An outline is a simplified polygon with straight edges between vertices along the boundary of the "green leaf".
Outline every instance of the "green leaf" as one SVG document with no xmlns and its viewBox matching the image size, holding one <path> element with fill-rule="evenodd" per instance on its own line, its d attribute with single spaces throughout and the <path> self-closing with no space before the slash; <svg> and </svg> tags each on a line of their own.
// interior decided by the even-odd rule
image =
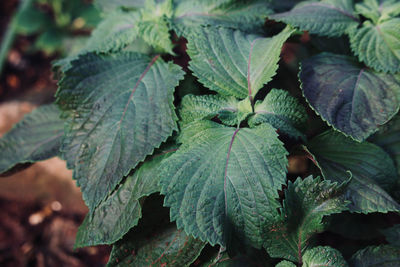
<svg viewBox="0 0 400 267">
<path fill-rule="evenodd" d="M 188 53 L 191 58 L 190 67 L 196 77 L 208 88 L 226 96 L 234 96 L 241 99 L 248 97 L 253 98 L 263 85 L 269 82 L 276 73 L 282 47 L 284 43 L 293 31 L 287 28 L 277 35 L 269 38 L 265 38 L 255 35 L 248 35 L 242 32 L 223 28 L 199 28 L 194 36 L 188 37 Z"/>
<path fill-rule="evenodd" d="M 218 95 L 187 95 L 183 97 L 181 104 L 180 114 L 183 124 L 187 124 L 197 120 L 200 120 L 205 118 L 210 119 L 216 116 L 224 123 L 231 126 L 236 125 L 238 122 L 237 118 L 238 108 L 238 100 L 233 97 L 226 97 Z"/>
<path fill-rule="evenodd" d="M 145 162 L 135 171 L 133 175 L 128 176 L 119 188 L 115 191 L 92 212 L 87 215 L 84 221 L 79 228 L 77 233 L 75 247 L 79 247 L 92 246 L 102 244 L 113 244 L 124 236 L 132 227 L 136 226 L 142 215 L 141 210 L 141 205 L 139 201 L 141 198 L 160 191 L 158 184 L 158 168 L 161 162 L 175 151 L 174 148 L 169 150 L 163 150 L 151 157 L 151 159 Z"/>
<path fill-rule="evenodd" d="M 303 134 L 297 129 L 304 129 L 308 117 L 305 108 L 301 105 L 297 99 L 290 95 L 287 91 L 275 89 L 272 89 L 263 101 L 257 101 L 254 110 L 255 114 L 249 118 L 249 126 L 257 125 L 263 123 L 268 123 L 270 124 L 281 132 L 295 138 L 305 138 Z"/>
<path fill-rule="evenodd" d="M 354 12 L 352 0 L 324 0 L 320 1 L 310 1 L 302 2 L 297 5 L 290 11 L 269 16 L 269 18 L 278 21 L 285 22 L 285 23 L 299 28 L 304 31 L 309 31 L 310 33 L 325 36 L 341 36 L 349 29 L 357 27 L 360 21 L 358 17 Z"/>
<path fill-rule="evenodd" d="M 16 29 L 17 33 L 22 34 L 29 35 L 37 33 L 42 30 L 46 28 L 50 23 L 52 23 L 51 19 L 43 12 L 40 11 L 35 7 L 31 5 L 17 13 L 16 24 Z"/>
<path fill-rule="evenodd" d="M 388 123 L 379 128 L 379 131 L 369 140 L 373 143 L 383 148 L 391 157 L 393 159 L 396 166 L 398 175 L 400 176 L 400 114 L 398 114 Z"/>
<path fill-rule="evenodd" d="M 397 177 L 395 168 L 393 162 L 387 153 L 383 151 L 380 147 L 368 142 L 359 143 L 337 132 L 330 130 L 312 139 L 307 146 L 309 150 L 313 155 L 319 166 L 325 179 L 331 180 L 337 182 L 345 182 L 351 174 L 352 180 L 348 188 L 348 196 L 352 203 L 349 207 L 351 211 L 362 213 L 400 211 L 400 205 L 394 201 L 384 189 L 391 189 L 397 182 Z"/>
<path fill-rule="evenodd" d="M 318 266 L 335 267 L 345 267 L 349 266 L 339 251 L 335 249 L 328 246 L 319 246 L 306 251 L 303 257 L 303 263 L 302 267 L 314 267 Z"/>
<path fill-rule="evenodd" d="M 107 0 L 95 0 L 95 4 L 101 9 L 106 12 L 118 8 L 123 7 L 127 8 L 136 9 L 144 7 L 146 0 L 111 0 L 113 1 Z"/>
<path fill-rule="evenodd" d="M 364 62 L 368 66 L 373 68 L 378 71 L 394 73 L 400 72 L 400 18 L 394 18 L 375 25 L 368 21 L 364 22 L 362 27 L 359 29 L 354 29 L 349 32 L 351 47 L 354 53 L 358 56 L 359 60 Z"/>
<path fill-rule="evenodd" d="M 311 106 L 321 117 L 336 129 L 346 134 L 359 141 L 364 140 L 377 130 L 379 125 L 383 125 L 393 117 L 399 109 L 400 105 L 400 76 L 381 73 L 359 66 L 357 62 L 348 57 L 327 53 L 323 53 L 302 62 L 300 76 L 304 95 Z"/>
<path fill-rule="evenodd" d="M 284 260 L 284 261 L 279 262 L 275 267 L 295 267 L 297 266 L 293 263 L 289 261 Z"/>
<path fill-rule="evenodd" d="M 326 224 L 322 221 L 323 217 L 347 210 L 348 201 L 344 198 L 345 185 L 338 185 L 327 180 L 325 181 L 318 177 L 314 179 L 310 176 L 303 180 L 299 177 L 294 183 L 289 182 L 288 187 L 285 191 L 285 197 L 280 216 L 268 222 L 266 226 L 268 234 L 265 240 L 264 246 L 268 252 L 273 257 L 282 258 L 293 261 L 302 262 L 302 256 L 308 247 L 310 239 L 314 234 L 322 232 L 326 228 Z"/>
<path fill-rule="evenodd" d="M 267 15 L 271 13 L 267 1 L 255 0 L 242 1 L 222 0 L 189 0 L 187 1 L 181 1 L 176 7 L 172 21 L 173 27 L 178 34 L 186 37 L 193 34 L 193 29 L 202 26 L 226 27 L 236 29 L 247 32 L 252 32 L 261 30 Z"/>
<path fill-rule="evenodd" d="M 201 266 L 206 267 L 257 267 L 261 266 L 268 267 L 272 266 L 269 261 L 269 257 L 267 256 L 265 251 L 262 251 L 253 249 L 250 252 L 246 251 L 246 254 L 242 254 L 236 255 L 231 258 L 226 251 L 215 254 L 211 260 L 202 264 Z"/>
<path fill-rule="evenodd" d="M 350 261 L 350 265 L 353 267 L 370 267 L 374 266 L 387 267 L 396 267 L 400 265 L 400 249 L 392 247 L 388 245 L 382 245 L 380 246 L 371 246 L 364 249 L 360 250 L 355 254 L 353 256 Z"/>
<path fill-rule="evenodd" d="M 138 37 L 138 33 L 137 24 L 140 20 L 140 12 L 128 12 L 120 10 L 116 10 L 107 14 L 107 15 L 92 33 L 91 37 L 88 41 L 84 51 L 111 52 L 118 51 L 125 47 L 132 42 Z"/>
<path fill-rule="evenodd" d="M 380 231 L 385 235 L 385 237 L 389 244 L 395 247 L 400 248 L 400 224 L 398 224 L 392 227 Z"/>
<path fill-rule="evenodd" d="M 132 234 L 128 234 L 125 238 L 114 245 L 111 253 L 109 262 L 107 266 L 135 266 L 139 267 L 146 266 L 158 266 L 162 267 L 171 266 L 182 267 L 189 266 L 200 254 L 205 245 L 206 244 L 195 239 L 191 236 L 186 235 L 183 231 L 178 231 L 174 225 L 168 227 L 159 229 L 149 235 L 145 235 L 137 231 Z"/>
<path fill-rule="evenodd" d="M 18 167 L 18 164 L 28 163 L 32 163 L 60 155 L 59 151 L 64 130 L 64 122 L 59 118 L 60 112 L 55 104 L 40 106 L 31 113 L 27 115 L 0 139 L 0 173 L 4 173 L 12 170 L 13 168 Z"/>
<path fill-rule="evenodd" d="M 361 15 L 371 20 L 375 24 L 379 24 L 379 23 L 397 15 L 400 14 L 400 3 L 395 0 L 368 0 L 364 0 L 364 1 L 355 5 L 356 12 Z"/>
<path fill-rule="evenodd" d="M 175 154 L 163 162 L 161 169 L 162 192 L 165 196 L 164 206 L 171 207 L 170 214 L 171 220 L 176 220 L 178 228 L 184 228 L 187 233 L 206 241 L 212 245 L 219 244 L 225 247 L 233 231 L 238 238 L 243 238 L 250 241 L 252 245 L 259 248 L 262 244 L 263 236 L 262 225 L 277 214 L 276 208 L 280 205 L 275 199 L 279 197 L 277 191 L 286 180 L 287 153 L 272 127 L 265 124 L 252 129 L 227 127 L 210 121 L 201 121 L 196 123 L 189 124 L 183 131 L 180 140 L 183 144 Z"/>
<path fill-rule="evenodd" d="M 174 89 L 183 77 L 183 71 L 175 64 L 162 62 L 158 55 L 151 59 L 147 56 L 135 53 L 123 53 L 112 55 L 100 55 L 89 53 L 72 62 L 72 67 L 68 70 L 60 83 L 60 87 L 57 93 L 57 101 L 68 120 L 68 126 L 62 148 L 63 155 L 67 162 L 69 168 L 74 168 L 74 178 L 77 179 L 83 193 L 83 197 L 91 211 L 103 200 L 107 197 L 123 178 L 140 162 L 171 135 L 173 131 L 177 129 L 173 100 Z"/>
</svg>

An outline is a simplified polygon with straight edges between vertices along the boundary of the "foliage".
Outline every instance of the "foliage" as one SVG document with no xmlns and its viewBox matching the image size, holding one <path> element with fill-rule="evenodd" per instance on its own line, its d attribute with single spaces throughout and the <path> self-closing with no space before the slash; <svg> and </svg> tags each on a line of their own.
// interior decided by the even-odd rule
<svg viewBox="0 0 400 267">
<path fill-rule="evenodd" d="M 259 0 L 245 1 L 222 0 L 100 1 L 95 2 L 105 15 L 82 50 L 57 62 L 61 76 L 55 104 L 38 108 L 0 140 L 0 172 L 13 171 L 18 164 L 30 163 L 57 155 L 65 159 L 80 187 L 89 212 L 77 235 L 76 247 L 113 244 L 109 266 L 200 266 L 374 266 L 400 266 L 399 225 L 400 168 L 399 156 L 400 60 L 400 5 L 394 0 L 366 0 L 355 3 L 350 0 L 284 1 L 280 4 Z M 336 242 L 324 243 L 328 230 L 344 233 L 360 221 L 361 215 L 366 224 L 348 238 L 372 242 L 346 246 L 347 239 L 337 235 Z M 297 173 L 287 172 L 295 157 L 307 158 L 311 166 Z M 375 221 L 388 215 L 392 220 L 383 226 Z M 293 90 L 285 80 L 295 81 L 300 80 Z M 164 208 L 155 199 L 158 193 L 162 196 Z M 289 47 L 297 47 L 291 57 Z M 378 243 L 385 237 L 389 244 Z"/>
</svg>

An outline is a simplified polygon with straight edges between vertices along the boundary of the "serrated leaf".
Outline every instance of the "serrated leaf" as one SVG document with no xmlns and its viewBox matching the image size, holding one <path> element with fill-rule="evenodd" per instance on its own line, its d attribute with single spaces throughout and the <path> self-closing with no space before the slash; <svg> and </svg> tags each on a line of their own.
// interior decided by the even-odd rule
<svg viewBox="0 0 400 267">
<path fill-rule="evenodd" d="M 292 96 L 287 91 L 275 89 L 272 89 L 263 101 L 257 101 L 254 108 L 254 115 L 249 118 L 249 125 L 252 126 L 264 123 L 268 123 L 270 124 L 281 132 L 295 138 L 306 138 L 298 129 L 303 129 L 307 121 L 307 114 L 304 107 L 300 104 L 298 100 Z"/>
<path fill-rule="evenodd" d="M 330 37 L 343 35 L 348 30 L 357 26 L 360 22 L 358 17 L 355 13 L 353 7 L 353 0 L 323 0 L 321 1 L 310 1 L 302 2 L 297 5 L 290 11 L 269 16 L 270 19 L 277 20 L 301 29 L 299 30 L 307 31 L 311 33 Z"/>
<path fill-rule="evenodd" d="M 382 126 L 379 130 L 375 135 L 371 137 L 370 141 L 375 144 L 383 148 L 391 157 L 393 159 L 396 166 L 398 175 L 400 176 L 400 114 L 398 114 L 388 123 Z"/>
<path fill-rule="evenodd" d="M 263 25 L 266 17 L 271 11 L 267 2 L 258 0 L 241 1 L 223 0 L 190 0 L 188 1 L 181 1 L 176 7 L 172 21 L 173 27 L 178 34 L 186 37 L 193 34 L 193 29 L 203 26 L 226 27 L 236 29 L 247 32 L 261 31 Z"/>
<path fill-rule="evenodd" d="M 385 237 L 389 244 L 395 247 L 400 248 L 400 224 L 398 224 L 392 227 L 380 231 L 385 235 Z"/>
<path fill-rule="evenodd" d="M 339 251 L 335 249 L 328 246 L 320 246 L 307 250 L 304 254 L 303 259 L 303 263 L 302 267 L 314 267 L 318 266 L 335 267 L 345 267 L 349 266 Z"/>
<path fill-rule="evenodd" d="M 393 73 L 400 72 L 400 18 L 393 18 L 376 25 L 375 25 L 368 21 L 364 22 L 362 27 L 359 29 L 354 29 L 350 31 L 349 35 L 352 51 L 358 56 L 359 60 L 364 62 L 368 66 L 373 68 L 378 71 Z"/>
<path fill-rule="evenodd" d="M 307 146 L 309 150 L 313 155 L 319 166 L 325 179 L 331 180 L 337 182 L 342 182 L 347 180 L 349 176 L 353 176 L 348 189 L 348 198 L 352 202 L 349 207 L 352 212 L 365 213 L 377 212 L 400 211 L 400 206 L 383 188 L 389 189 L 398 182 L 395 168 L 393 162 L 387 153 L 383 151 L 380 147 L 368 142 L 359 143 L 337 132 L 330 130 L 312 139 Z"/>
<path fill-rule="evenodd" d="M 74 168 L 74 178 L 77 179 L 83 193 L 83 197 L 91 211 L 114 189 L 124 176 L 164 141 L 177 129 L 173 101 L 174 88 L 183 77 L 183 72 L 179 67 L 171 63 L 164 63 L 158 55 L 151 59 L 147 56 L 135 53 L 123 53 L 112 55 L 100 55 L 89 53 L 72 62 L 72 67 L 65 74 L 57 94 L 57 101 L 68 121 L 68 126 L 62 148 L 63 155 L 67 162 L 69 168 Z"/>
<path fill-rule="evenodd" d="M 349 57 L 327 53 L 323 53 L 302 62 L 300 76 L 304 95 L 311 106 L 321 117 L 336 129 L 346 134 L 359 141 L 364 140 L 377 130 L 379 125 L 383 125 L 393 117 L 399 109 L 400 105 L 400 76 L 380 73 L 374 71 L 360 66 Z"/>
<path fill-rule="evenodd" d="M 292 262 L 285 260 L 280 262 L 274 267 L 295 267 L 298 265 L 296 265 Z"/>
<path fill-rule="evenodd" d="M 180 113 L 179 112 L 183 124 L 187 124 L 195 121 L 200 120 L 205 118 L 210 119 L 216 116 L 224 123 L 231 126 L 236 125 L 238 122 L 237 118 L 238 108 L 238 100 L 233 97 L 226 97 L 218 95 L 187 95 L 182 98 Z"/>
<path fill-rule="evenodd" d="M 64 131 L 64 122 L 59 118 L 60 112 L 56 105 L 51 104 L 39 107 L 31 113 L 24 116 L 24 118 L 19 122 L 7 133 L 0 139 L 0 174 L 10 171 L 14 168 L 18 167 L 18 164 L 32 163 L 60 155 L 59 150 L 61 145 L 61 141 Z"/>
<path fill-rule="evenodd" d="M 210 121 L 201 121 L 189 125 L 188 129 L 184 129 L 180 141 L 184 143 L 175 154 L 163 162 L 161 169 L 162 192 L 165 196 L 164 206 L 171 207 L 170 214 L 171 220 L 176 220 L 178 228 L 184 228 L 187 233 L 206 241 L 213 245 L 218 244 L 225 246 L 233 231 L 236 236 L 250 241 L 254 247 L 262 246 L 262 225 L 270 218 L 276 215 L 279 204 L 276 200 L 278 196 L 277 191 L 286 180 L 287 153 L 272 127 L 265 124 L 252 129 L 227 127 Z"/>
<path fill-rule="evenodd" d="M 350 263 L 352 267 L 370 267 L 374 266 L 387 267 L 396 267 L 400 265 L 400 249 L 392 247 L 388 245 L 382 245 L 380 246 L 371 246 L 364 249 L 360 250 L 355 254 L 352 257 L 349 263 Z"/>
<path fill-rule="evenodd" d="M 131 8 L 136 9 L 144 7 L 146 0 L 111 0 L 113 1 L 107 0 L 95 0 L 95 4 L 101 9 L 104 11 L 109 11 L 120 7 Z"/>
<path fill-rule="evenodd" d="M 188 266 L 198 257 L 205 244 L 205 243 L 195 239 L 191 236 L 186 235 L 183 231 L 178 231 L 175 226 L 172 225 L 158 230 L 150 236 L 148 237 L 136 231 L 135 235 L 129 235 L 114 245 L 111 253 L 109 262 L 107 266 L 135 266 L 139 267 L 146 266 L 158 266 L 162 267 L 169 266 L 183 267 Z"/>
<path fill-rule="evenodd" d="M 265 240 L 264 246 L 268 252 L 273 257 L 282 258 L 297 262 L 302 262 L 302 256 L 308 247 L 310 239 L 314 234 L 322 232 L 326 227 L 325 223 L 322 221 L 322 217 L 348 210 L 347 206 L 349 203 L 345 198 L 343 193 L 345 186 L 336 184 L 318 177 L 314 179 L 310 176 L 303 180 L 299 177 L 294 183 L 289 182 L 288 187 L 285 191 L 285 197 L 280 216 L 271 221 L 266 224 L 267 237 Z"/>
<path fill-rule="evenodd" d="M 241 99 L 248 97 L 253 98 L 263 85 L 269 82 L 276 73 L 282 47 L 284 43 L 293 31 L 287 28 L 277 35 L 269 38 L 265 38 L 255 35 L 248 35 L 242 32 L 223 28 L 199 28 L 194 36 L 188 37 L 188 53 L 191 58 L 190 67 L 196 77 L 207 87 L 223 95 L 230 96 L 234 96 Z"/>
<path fill-rule="evenodd" d="M 161 162 L 175 151 L 175 149 L 170 150 L 162 150 L 145 162 L 135 171 L 133 175 L 128 176 L 119 188 L 115 191 L 91 213 L 88 214 L 79 228 L 77 233 L 75 247 L 95 246 L 101 244 L 112 244 L 120 239 L 132 228 L 136 226 L 142 215 L 141 210 L 141 205 L 139 201 L 141 198 L 160 191 L 158 184 L 158 168 Z"/>
<path fill-rule="evenodd" d="M 400 2 L 393 0 L 364 0 L 364 1 L 355 5 L 356 12 L 361 15 L 371 20 L 375 24 L 396 16 L 400 13 Z"/>
<path fill-rule="evenodd" d="M 139 12 L 129 12 L 120 10 L 116 10 L 109 13 L 97 27 L 92 33 L 92 34 L 88 41 L 84 50 L 86 51 L 109 52 L 113 52 L 118 51 L 134 41 L 138 36 L 138 30 L 137 25 L 141 18 Z"/>
</svg>

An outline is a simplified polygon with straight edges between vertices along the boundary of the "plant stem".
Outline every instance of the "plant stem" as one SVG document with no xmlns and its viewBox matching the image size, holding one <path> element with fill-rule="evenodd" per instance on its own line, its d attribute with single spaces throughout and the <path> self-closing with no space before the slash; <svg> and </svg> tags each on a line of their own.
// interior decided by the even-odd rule
<svg viewBox="0 0 400 267">
<path fill-rule="evenodd" d="M 0 75 L 1 75 L 8 53 L 12 45 L 15 38 L 17 26 L 17 21 L 20 13 L 21 13 L 27 8 L 28 8 L 32 1 L 33 0 L 21 0 L 21 2 L 17 10 L 12 18 L 2 39 L 0 50 Z"/>
</svg>

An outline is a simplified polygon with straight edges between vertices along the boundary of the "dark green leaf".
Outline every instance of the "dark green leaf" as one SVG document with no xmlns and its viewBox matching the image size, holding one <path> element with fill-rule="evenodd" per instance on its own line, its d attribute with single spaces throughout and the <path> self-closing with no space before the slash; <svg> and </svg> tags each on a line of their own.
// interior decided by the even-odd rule
<svg viewBox="0 0 400 267">
<path fill-rule="evenodd" d="M 381 231 L 385 236 L 387 241 L 393 246 L 400 248 L 400 224 L 398 224 L 390 228 L 382 230 Z"/>
<path fill-rule="evenodd" d="M 396 267 L 400 266 L 400 249 L 392 247 L 388 245 L 382 245 L 380 246 L 371 246 L 361 250 L 354 254 L 350 261 L 350 265 L 353 267 L 371 267 L 375 266 L 384 267 Z"/>
</svg>

